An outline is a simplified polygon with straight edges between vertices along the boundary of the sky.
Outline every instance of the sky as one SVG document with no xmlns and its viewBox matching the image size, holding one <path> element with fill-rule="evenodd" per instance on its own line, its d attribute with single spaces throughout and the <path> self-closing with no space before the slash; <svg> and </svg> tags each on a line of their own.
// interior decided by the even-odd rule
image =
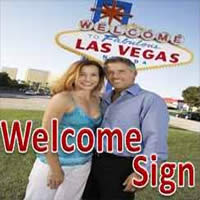
<svg viewBox="0 0 200 200">
<path fill-rule="evenodd" d="M 0 0 L 0 7 L 1 11 L 0 18 L 0 67 L 18 67 L 18 79 L 23 79 L 26 69 L 30 68 L 46 70 L 50 71 L 54 75 L 62 74 L 67 69 L 70 64 L 80 58 L 80 57 L 61 48 L 55 43 L 55 36 L 58 32 L 77 29 L 79 20 L 82 19 L 91 19 L 92 13 L 89 9 L 95 5 L 95 0 L 5 0 Z M 183 46 L 190 50 L 194 56 L 192 63 L 180 66 L 154 70 L 139 71 L 136 81 L 142 88 L 150 90 L 158 94 L 163 97 L 182 98 L 182 91 L 190 86 L 200 86 L 200 31 L 199 27 L 200 21 L 200 4 L 198 0 L 121 0 L 132 3 L 132 13 L 134 17 L 128 23 L 133 22 L 142 26 L 147 27 L 157 32 L 162 31 L 166 31 L 172 34 L 181 33 L 186 38 Z"/>
</svg>

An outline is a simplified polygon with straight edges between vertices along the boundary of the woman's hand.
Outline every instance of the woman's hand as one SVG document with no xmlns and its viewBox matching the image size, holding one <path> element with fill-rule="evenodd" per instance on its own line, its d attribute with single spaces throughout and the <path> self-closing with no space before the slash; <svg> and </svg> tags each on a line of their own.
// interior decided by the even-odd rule
<svg viewBox="0 0 200 200">
<path fill-rule="evenodd" d="M 134 178 L 140 180 L 141 178 L 139 175 L 133 172 L 133 173 L 129 175 L 125 181 L 124 180 L 123 186 L 125 186 L 124 190 L 122 191 L 127 192 L 134 192 L 139 190 L 139 188 L 135 188 L 132 184 L 132 179 Z"/>
<path fill-rule="evenodd" d="M 57 189 L 60 184 L 64 181 L 64 173 L 62 169 L 58 170 L 59 171 L 54 171 L 50 169 L 49 169 L 48 173 L 47 182 L 47 186 L 51 188 L 49 189 Z"/>
</svg>

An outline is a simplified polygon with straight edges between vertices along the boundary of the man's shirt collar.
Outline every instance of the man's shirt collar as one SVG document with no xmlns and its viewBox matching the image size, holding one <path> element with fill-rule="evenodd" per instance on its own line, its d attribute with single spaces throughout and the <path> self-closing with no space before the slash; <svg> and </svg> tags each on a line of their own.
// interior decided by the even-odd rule
<svg viewBox="0 0 200 200">
<path fill-rule="evenodd" d="M 132 86 L 123 91 L 122 90 L 122 94 L 127 92 L 133 95 L 133 96 L 137 96 L 141 90 L 140 86 L 137 84 L 133 84 Z"/>
<path fill-rule="evenodd" d="M 134 96 L 137 96 L 141 90 L 142 90 L 138 84 L 133 84 L 133 85 L 121 92 L 121 96 L 122 96 L 127 93 L 128 93 Z M 103 99 L 109 104 L 111 103 L 111 98 L 114 91 L 115 90 L 112 90 L 108 92 L 103 95 Z"/>
</svg>

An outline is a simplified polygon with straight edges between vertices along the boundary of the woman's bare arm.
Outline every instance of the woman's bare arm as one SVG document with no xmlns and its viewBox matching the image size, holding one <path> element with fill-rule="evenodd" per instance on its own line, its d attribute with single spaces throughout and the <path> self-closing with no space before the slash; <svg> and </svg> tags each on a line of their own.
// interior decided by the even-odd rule
<svg viewBox="0 0 200 200">
<path fill-rule="evenodd" d="M 58 124 L 61 119 L 65 111 L 66 112 L 67 112 L 71 109 L 72 105 L 70 99 L 66 93 L 60 93 L 56 95 L 50 100 L 50 101 L 46 110 L 43 117 L 42 126 L 48 131 L 49 135 L 49 140 L 48 147 L 49 151 L 45 154 L 49 167 L 50 167 L 48 179 L 47 183 L 50 188 L 53 189 L 57 188 L 63 181 L 64 179 L 64 174 L 61 167 L 58 157 L 58 153 L 52 153 L 51 150 L 51 122 L 54 117 L 58 120 Z"/>
</svg>

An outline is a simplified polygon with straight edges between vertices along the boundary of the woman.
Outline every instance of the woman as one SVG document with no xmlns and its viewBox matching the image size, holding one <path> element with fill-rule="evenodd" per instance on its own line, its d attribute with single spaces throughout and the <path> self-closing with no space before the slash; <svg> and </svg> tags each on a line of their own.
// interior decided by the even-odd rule
<svg viewBox="0 0 200 200">
<path fill-rule="evenodd" d="M 90 128 L 94 131 L 100 124 L 102 118 L 99 106 L 99 93 L 103 86 L 104 82 L 104 73 L 102 68 L 96 61 L 82 60 L 72 64 L 68 70 L 56 83 L 52 89 L 53 96 L 50 101 L 44 115 L 42 125 L 50 134 L 51 130 L 51 121 L 53 118 L 57 118 L 59 123 L 59 137 L 62 131 L 62 130 L 69 127 L 75 129 L 76 133 L 83 127 Z M 44 155 L 40 153 L 35 162 L 29 178 L 29 183 L 26 192 L 25 200 L 80 200 L 90 171 L 92 153 L 84 154 L 80 152 L 76 149 L 74 153 L 68 154 L 63 151 L 59 142 L 58 153 L 53 153 L 49 151 Z M 70 144 L 75 143 L 75 137 L 68 137 L 67 142 Z M 87 138 L 83 138 L 83 143 L 87 143 Z M 51 148 L 51 138 L 48 144 L 50 150 Z M 60 141 L 60 136 L 57 140 Z"/>
</svg>

